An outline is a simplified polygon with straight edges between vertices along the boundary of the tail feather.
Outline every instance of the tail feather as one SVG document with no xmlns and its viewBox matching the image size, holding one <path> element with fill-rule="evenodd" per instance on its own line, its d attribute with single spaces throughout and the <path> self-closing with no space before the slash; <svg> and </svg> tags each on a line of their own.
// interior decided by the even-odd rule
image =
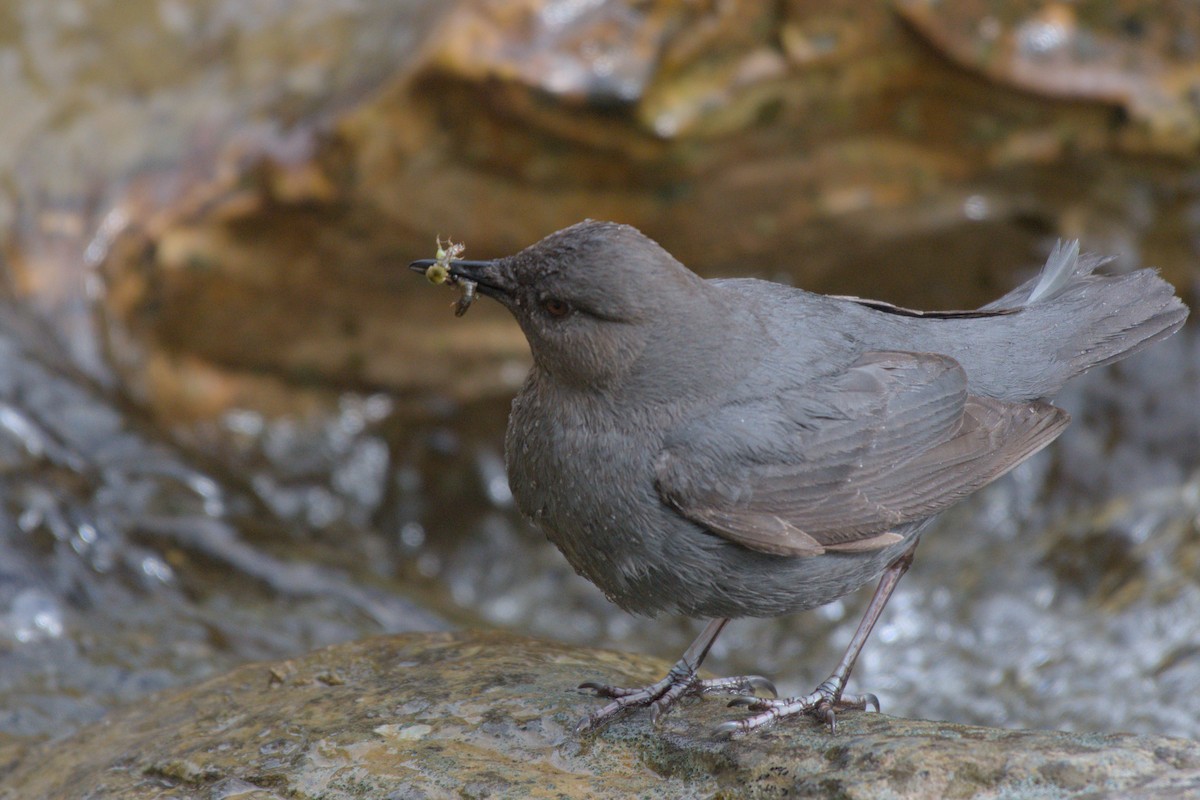
<svg viewBox="0 0 1200 800">
<path fill-rule="evenodd" d="M 1073 240 L 1064 244 L 1063 240 L 1058 240 L 1046 264 L 1038 281 L 1029 294 L 1026 304 L 1033 304 L 1045 298 L 1056 296 L 1076 275 L 1079 263 L 1079 241 Z"/>
<path fill-rule="evenodd" d="M 1079 254 L 1077 243 L 1058 243 L 1041 273 L 983 309 L 1007 313 L 987 319 L 944 320 L 935 328 L 920 328 L 936 338 L 915 337 L 914 345 L 954 356 L 966 369 L 973 393 L 1012 401 L 1050 399 L 1071 379 L 1095 367 L 1110 364 L 1131 355 L 1178 331 L 1189 313 L 1172 286 L 1150 268 L 1120 275 L 1092 274 L 1107 258 Z"/>
<path fill-rule="evenodd" d="M 1054 299 L 1073 282 L 1091 275 L 1100 266 L 1111 261 L 1113 257 L 1088 254 L 1081 255 L 1078 240 L 1058 240 L 1039 275 L 1035 278 L 1026 282 L 997 300 L 982 307 L 987 310 L 995 310 L 1016 308 Z"/>
<path fill-rule="evenodd" d="M 1123 275 L 1097 275 L 1092 272 L 1107 259 L 1090 256 L 1079 257 L 1076 242 L 1064 247 L 1060 244 L 1052 254 L 1041 276 L 1019 288 L 1017 292 L 1029 289 L 1020 317 L 1027 317 L 1031 324 L 1031 332 L 1040 332 L 1044 338 L 1038 348 L 1059 365 L 1053 383 L 1045 387 L 1051 395 L 1069 380 L 1093 368 L 1119 361 L 1176 332 L 1186 319 L 1189 310 L 1175 294 L 1175 289 L 1152 269 L 1143 269 Z"/>
<path fill-rule="evenodd" d="M 1175 333 L 1187 319 L 1188 309 L 1174 294 L 1174 290 L 1152 270 L 1144 270 L 1122 277 L 1130 279 L 1127 285 L 1119 285 L 1120 293 L 1113 291 L 1118 306 L 1106 315 L 1091 320 L 1076 339 L 1064 342 L 1059 357 L 1071 364 L 1073 376 L 1095 367 L 1107 365 L 1126 358 Z M 1129 298 L 1121 305 L 1121 298 Z"/>
</svg>

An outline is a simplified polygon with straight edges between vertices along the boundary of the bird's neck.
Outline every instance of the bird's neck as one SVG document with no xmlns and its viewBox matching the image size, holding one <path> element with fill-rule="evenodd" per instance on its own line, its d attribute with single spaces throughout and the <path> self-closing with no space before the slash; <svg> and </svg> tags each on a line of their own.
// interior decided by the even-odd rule
<svg viewBox="0 0 1200 800">
<path fill-rule="evenodd" d="M 649 419 L 660 423 L 680 416 L 721 396 L 741 381 L 761 361 L 765 333 L 761 322 L 752 310 L 706 288 L 699 296 L 693 295 L 678 309 L 664 309 L 661 316 L 651 322 L 635 357 L 627 367 L 597 383 L 571 381 L 550 373 L 537 358 L 522 393 L 525 402 L 534 402 L 544 409 L 565 409 L 593 427 L 623 428 L 644 426 Z"/>
<path fill-rule="evenodd" d="M 727 302 L 717 292 L 705 292 L 695 301 L 689 302 L 686 313 L 674 314 L 667 312 L 656 324 L 654 333 L 635 364 L 622 378 L 615 391 L 619 396 L 642 405 L 664 404 L 677 405 L 681 402 L 698 401 L 721 394 L 747 374 L 761 359 L 763 333 L 759 319 L 745 307 Z"/>
</svg>

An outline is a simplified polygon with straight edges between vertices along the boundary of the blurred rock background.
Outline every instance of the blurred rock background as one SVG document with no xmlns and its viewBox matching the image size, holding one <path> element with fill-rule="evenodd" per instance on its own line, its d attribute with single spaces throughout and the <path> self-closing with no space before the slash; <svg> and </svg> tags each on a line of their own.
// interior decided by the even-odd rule
<svg viewBox="0 0 1200 800">
<path fill-rule="evenodd" d="M 379 631 L 489 626 L 675 658 L 695 632 L 688 620 L 637 621 L 612 608 L 512 511 L 500 450 L 507 405 L 528 364 L 523 339 L 505 312 L 484 300 L 461 321 L 450 314 L 451 292 L 434 291 L 404 268 L 449 234 L 477 259 L 510 253 L 584 216 L 632 222 L 703 275 L 751 275 L 921 307 L 977 306 L 1033 273 L 1059 236 L 1115 257 L 1111 270 L 1156 265 L 1193 301 L 1200 272 L 1200 8 L 1189 2 L 751 2 L 739 0 L 423 0 L 239 3 L 223 0 L 0 0 L 0 732 L 28 738 L 64 732 L 152 689 Z M 1054 448 L 946 518 L 931 533 L 854 675 L 894 713 L 994 725 L 1200 735 L 1200 340 L 1200 336 L 1195 325 L 1138 358 L 1088 376 L 1060 398 L 1077 421 Z M 855 596 L 805 616 L 734 624 L 714 649 L 713 671 L 764 671 L 795 692 L 823 679 L 849 637 L 864 597 Z"/>
</svg>

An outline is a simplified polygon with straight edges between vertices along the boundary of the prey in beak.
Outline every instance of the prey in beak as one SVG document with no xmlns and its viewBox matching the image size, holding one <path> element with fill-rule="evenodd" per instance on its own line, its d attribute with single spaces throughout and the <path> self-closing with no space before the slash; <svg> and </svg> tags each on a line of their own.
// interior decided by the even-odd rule
<svg viewBox="0 0 1200 800">
<path fill-rule="evenodd" d="M 412 270 L 423 273 L 430 282 L 439 285 L 458 286 L 462 291 L 454 306 L 455 315 L 460 317 L 464 315 L 474 301 L 477 289 L 482 284 L 484 288 L 483 294 L 493 294 L 501 289 L 497 286 L 491 285 L 488 281 L 495 263 L 491 261 L 470 261 L 459 258 L 466 246 L 462 243 L 455 243 L 448 239 L 445 246 L 438 237 L 436 257 L 432 259 L 422 259 L 411 262 L 409 266 Z"/>
</svg>

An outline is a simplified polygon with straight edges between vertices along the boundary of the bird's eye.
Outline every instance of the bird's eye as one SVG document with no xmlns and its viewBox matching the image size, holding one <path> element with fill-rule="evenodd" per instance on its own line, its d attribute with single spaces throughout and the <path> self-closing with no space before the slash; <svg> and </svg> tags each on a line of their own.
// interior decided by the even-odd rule
<svg viewBox="0 0 1200 800">
<path fill-rule="evenodd" d="M 566 316 L 570 313 L 571 309 L 570 305 L 565 301 L 557 298 L 550 298 L 543 301 L 543 306 L 545 310 L 551 317 L 558 318 L 562 318 Z"/>
</svg>

